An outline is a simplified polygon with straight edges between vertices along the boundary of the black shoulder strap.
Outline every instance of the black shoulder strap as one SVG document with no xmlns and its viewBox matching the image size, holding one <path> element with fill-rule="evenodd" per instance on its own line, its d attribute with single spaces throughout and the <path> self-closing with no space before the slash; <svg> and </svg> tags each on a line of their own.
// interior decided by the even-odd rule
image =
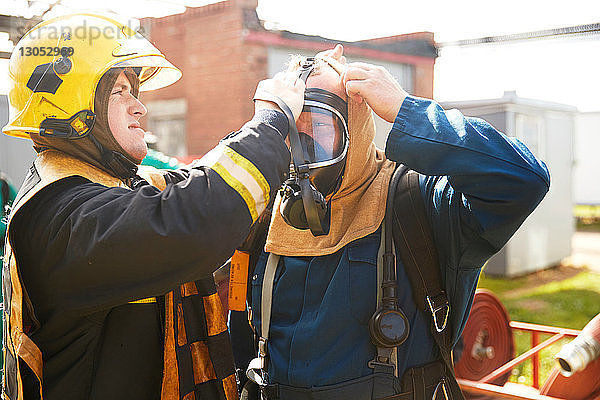
<svg viewBox="0 0 600 400">
<path fill-rule="evenodd" d="M 419 174 L 414 171 L 410 171 L 401 176 L 399 183 L 395 188 L 389 188 L 395 190 L 393 209 L 393 229 L 394 243 L 398 249 L 412 287 L 414 301 L 419 309 L 431 316 L 431 332 L 439 348 L 441 356 L 449 372 L 449 380 L 448 384 L 453 400 L 464 399 L 462 393 L 454 375 L 454 369 L 451 354 L 451 330 L 447 325 L 449 310 L 449 304 L 440 276 L 439 261 L 431 228 L 429 224 L 419 183 Z"/>
</svg>

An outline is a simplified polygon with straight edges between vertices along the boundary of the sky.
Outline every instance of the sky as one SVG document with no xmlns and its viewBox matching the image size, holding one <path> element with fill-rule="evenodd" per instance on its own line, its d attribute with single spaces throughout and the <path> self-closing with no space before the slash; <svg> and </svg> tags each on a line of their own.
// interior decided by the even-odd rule
<svg viewBox="0 0 600 400">
<path fill-rule="evenodd" d="M 471 0 L 438 0 L 418 1 L 392 0 L 370 0 L 366 1 L 344 0 L 258 0 L 257 13 L 270 29 L 284 29 L 300 33 L 319 35 L 333 39 L 349 41 L 421 31 L 434 32 L 437 43 L 446 43 L 458 40 L 531 31 L 600 22 L 600 0 L 571 0 L 567 2 L 528 0 L 479 1 Z M 600 111 L 600 33 L 595 36 L 537 40 L 506 44 L 493 44 L 462 47 L 448 45 L 441 47 L 435 68 L 434 99 L 441 101 L 485 99 L 501 97 L 505 91 L 517 91 L 518 96 L 545 100 L 575 106 L 581 111 Z M 159 16 L 180 12 L 184 9 L 182 5 L 198 6 L 211 1 L 201 0 L 157 0 L 153 1 L 133 0 L 102 0 L 102 7 L 132 17 Z M 93 7 L 100 3 L 95 0 L 62 0 L 63 6 L 55 6 L 54 13 L 72 12 L 81 7 Z M 1 0 L 0 13 L 22 14 L 28 11 L 24 0 Z M 6 91 L 6 61 L 0 61 L 0 93 Z M 54 0 L 38 3 L 41 9 Z"/>
<path fill-rule="evenodd" d="M 404 1 L 374 0 L 365 1 L 309 0 L 297 2 L 274 0 L 259 0 L 258 15 L 277 28 L 349 41 L 421 31 L 434 32 L 437 43 L 450 42 L 465 39 L 524 32 L 600 22 L 600 0 L 571 0 L 566 2 L 527 0 L 484 1 L 478 0 L 452 0 Z M 516 91 L 519 96 L 561 103 L 575 106 L 581 111 L 600 111 L 600 34 L 590 38 L 548 39 L 506 44 L 493 44 L 464 47 L 442 46 L 435 66 L 434 99 L 441 101 L 485 99 L 502 97 L 505 91 Z M 318 7 L 322 12 L 314 13 Z"/>
</svg>

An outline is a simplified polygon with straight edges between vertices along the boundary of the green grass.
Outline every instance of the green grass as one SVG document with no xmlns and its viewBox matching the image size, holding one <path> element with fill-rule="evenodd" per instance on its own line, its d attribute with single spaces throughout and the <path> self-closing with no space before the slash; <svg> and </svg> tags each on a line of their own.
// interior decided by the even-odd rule
<svg viewBox="0 0 600 400">
<path fill-rule="evenodd" d="M 600 205 L 575 205 L 573 209 L 573 214 L 576 218 L 576 226 L 578 231 L 593 231 L 597 232 L 600 231 Z"/>
<path fill-rule="evenodd" d="M 576 229 L 577 231 L 586 232 L 600 232 L 600 221 L 590 222 L 584 222 L 583 220 L 577 219 L 576 224 Z"/>
<path fill-rule="evenodd" d="M 540 274 L 512 279 L 504 279 L 482 276 L 478 287 L 490 289 L 495 292 L 507 309 L 512 320 L 575 329 L 581 329 L 596 315 L 600 312 L 600 275 L 586 270 L 571 271 L 565 279 L 556 280 L 538 279 Z M 553 357 L 568 340 L 562 340 L 541 351 L 540 378 L 540 384 L 545 380 L 554 365 Z M 510 381 L 532 385 L 531 362 L 527 361 L 514 368 Z M 528 332 L 515 332 L 514 336 L 517 356 L 531 348 L 531 338 Z M 540 342 L 551 336 L 541 335 Z"/>
</svg>

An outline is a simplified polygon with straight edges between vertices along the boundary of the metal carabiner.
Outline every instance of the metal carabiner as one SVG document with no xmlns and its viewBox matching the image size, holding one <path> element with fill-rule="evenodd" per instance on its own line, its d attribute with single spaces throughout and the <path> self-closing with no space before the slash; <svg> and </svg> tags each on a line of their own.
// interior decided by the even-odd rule
<svg viewBox="0 0 600 400">
<path fill-rule="evenodd" d="M 443 304 L 435 306 L 435 300 L 433 301 L 428 295 L 426 297 L 427 302 L 433 317 L 433 321 L 437 332 L 440 333 L 446 328 L 448 318 L 450 309 L 448 301 L 444 298 Z M 442 317 L 438 319 L 438 315 L 439 311 L 444 313 L 439 317 Z"/>
<path fill-rule="evenodd" d="M 431 400 L 437 400 L 437 395 L 440 388 L 440 386 L 442 390 L 441 392 L 444 396 L 443 400 L 450 400 L 452 399 L 448 396 L 448 392 L 446 389 L 445 377 L 442 377 L 436 387 L 432 396 Z"/>
</svg>

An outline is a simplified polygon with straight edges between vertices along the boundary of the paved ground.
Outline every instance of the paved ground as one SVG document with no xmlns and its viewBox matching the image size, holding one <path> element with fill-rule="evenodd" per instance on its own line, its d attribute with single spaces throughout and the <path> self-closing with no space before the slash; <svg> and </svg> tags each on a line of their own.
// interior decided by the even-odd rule
<svg viewBox="0 0 600 400">
<path fill-rule="evenodd" d="M 576 232 L 573 237 L 572 242 L 572 255 L 570 258 L 570 262 L 574 265 L 586 265 L 591 269 L 600 273 L 600 232 Z"/>
</svg>

